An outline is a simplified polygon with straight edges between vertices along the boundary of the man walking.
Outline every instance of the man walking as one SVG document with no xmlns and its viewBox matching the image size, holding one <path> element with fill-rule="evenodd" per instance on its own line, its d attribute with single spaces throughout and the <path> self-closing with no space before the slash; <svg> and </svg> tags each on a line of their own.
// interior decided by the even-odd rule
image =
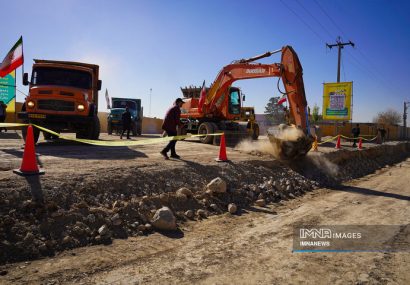
<svg viewBox="0 0 410 285">
<path fill-rule="evenodd" d="M 165 132 L 167 136 L 177 136 L 177 126 L 182 126 L 180 119 L 181 110 L 180 109 L 184 103 L 184 102 L 181 98 L 177 98 L 174 103 L 174 104 L 166 113 L 162 126 L 162 128 Z M 176 147 L 176 140 L 171 140 L 164 149 L 160 152 L 163 157 L 167 160 L 169 159 L 168 154 L 167 156 L 168 151 L 172 151 L 170 157 L 178 159 L 181 157 L 176 154 L 175 145 Z"/>
<path fill-rule="evenodd" d="M 130 139 L 130 134 L 132 121 L 131 114 L 129 110 L 129 107 L 126 107 L 126 109 L 124 113 L 122 115 L 122 120 L 123 128 L 122 132 L 120 136 L 120 138 L 121 140 L 124 134 L 126 130 L 127 132 L 127 139 Z"/>
<path fill-rule="evenodd" d="M 0 101 L 0 123 L 4 123 L 6 118 L 6 113 L 7 115 L 6 111 L 7 105 L 2 101 Z M 4 128 L 5 132 L 7 132 L 7 128 Z M 0 128 L 0 132 L 1 132 L 3 128 Z"/>
<path fill-rule="evenodd" d="M 356 127 L 352 129 L 352 133 L 354 138 L 352 147 L 356 147 L 357 138 L 359 137 L 360 133 L 360 129 L 359 124 L 356 124 Z"/>
</svg>

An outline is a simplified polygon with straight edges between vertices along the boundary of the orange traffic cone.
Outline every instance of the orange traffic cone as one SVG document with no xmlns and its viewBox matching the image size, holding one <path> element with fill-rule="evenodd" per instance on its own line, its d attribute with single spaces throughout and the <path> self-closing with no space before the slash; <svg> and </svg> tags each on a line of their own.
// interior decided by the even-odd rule
<svg viewBox="0 0 410 285">
<path fill-rule="evenodd" d="M 216 159 L 214 159 L 218 162 L 227 162 L 228 160 L 226 152 L 226 149 L 225 136 L 223 133 L 221 136 L 220 146 L 219 157 Z"/>
<path fill-rule="evenodd" d="M 315 136 L 315 139 L 312 145 L 312 151 L 317 152 L 318 150 L 318 145 L 317 136 Z"/>
<path fill-rule="evenodd" d="M 358 149 L 358 150 L 362 150 L 362 138 L 359 138 Z"/>
<path fill-rule="evenodd" d="M 340 135 L 338 135 L 337 142 L 335 147 L 336 149 L 340 149 L 341 147 L 341 139 Z"/>
<path fill-rule="evenodd" d="M 30 124 L 27 129 L 26 141 L 24 150 L 22 163 L 20 169 L 16 169 L 12 171 L 15 173 L 23 176 L 34 175 L 40 175 L 45 173 L 45 171 L 39 168 L 37 164 L 35 152 L 34 136 L 33 132 L 33 128 Z"/>
</svg>

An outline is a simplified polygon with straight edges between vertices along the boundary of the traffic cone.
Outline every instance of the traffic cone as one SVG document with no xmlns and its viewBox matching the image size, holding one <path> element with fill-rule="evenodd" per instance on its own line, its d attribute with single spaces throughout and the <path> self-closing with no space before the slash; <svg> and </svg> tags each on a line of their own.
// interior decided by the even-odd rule
<svg viewBox="0 0 410 285">
<path fill-rule="evenodd" d="M 359 138 L 358 146 L 358 150 L 362 150 L 362 138 Z"/>
<path fill-rule="evenodd" d="M 335 147 L 336 149 L 340 149 L 341 147 L 341 139 L 340 135 L 338 135 L 337 142 Z"/>
<path fill-rule="evenodd" d="M 318 145 L 317 136 L 315 136 L 315 139 L 312 145 L 312 151 L 317 152 L 318 150 Z"/>
<path fill-rule="evenodd" d="M 219 157 L 216 159 L 214 159 L 218 162 L 227 162 L 228 160 L 226 152 L 226 148 L 225 137 L 224 132 L 221 136 L 220 145 Z"/>
<path fill-rule="evenodd" d="M 41 175 L 45 173 L 45 171 L 39 168 L 37 164 L 35 152 L 34 136 L 33 132 L 33 128 L 30 124 L 27 129 L 26 141 L 24 150 L 22 163 L 20 169 L 16 169 L 12 171 L 15 173 L 23 176 L 34 175 Z"/>
</svg>

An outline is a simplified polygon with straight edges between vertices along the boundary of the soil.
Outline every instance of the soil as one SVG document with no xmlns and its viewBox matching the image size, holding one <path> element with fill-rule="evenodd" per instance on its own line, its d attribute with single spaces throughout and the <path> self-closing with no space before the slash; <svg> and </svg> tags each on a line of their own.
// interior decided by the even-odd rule
<svg viewBox="0 0 410 285">
<path fill-rule="evenodd" d="M 183 159 L 164 161 L 159 153 L 163 145 L 116 148 L 89 146 L 64 142 L 40 142 L 36 148 L 39 162 L 46 170 L 46 176 L 24 178 L 13 174 L 11 169 L 18 167 L 22 154 L 21 141 L 17 135 L 2 141 L 0 170 L 0 263 L 4 264 L 0 269 L 0 282 L 53 284 L 81 282 L 107 284 L 158 283 L 284 283 L 298 272 L 303 272 L 319 283 L 316 274 L 308 274 L 309 262 L 303 262 L 306 256 L 291 254 L 290 250 L 292 225 L 297 221 L 320 223 L 355 223 L 355 217 L 367 224 L 407 224 L 404 204 L 408 205 L 408 191 L 399 188 L 408 186 L 409 161 L 386 171 L 383 167 L 405 160 L 409 153 L 409 144 L 393 143 L 381 146 L 365 145 L 364 151 L 348 148 L 337 152 L 332 148 L 321 148 L 321 152 L 309 154 L 305 160 L 294 163 L 279 162 L 263 151 L 256 149 L 246 151 L 228 148 L 229 163 L 218 163 L 214 160 L 218 153 L 217 147 L 192 141 L 179 142 L 176 147 Z M 384 258 L 384 254 L 369 256 L 365 254 L 354 262 L 359 269 L 372 263 L 387 267 L 360 277 L 345 257 L 338 256 L 343 268 L 337 270 L 336 259 L 327 266 L 325 261 L 335 255 L 307 256 L 320 272 L 335 271 L 323 283 L 334 283 L 336 274 L 349 269 L 346 280 L 375 280 L 382 283 L 405 281 L 402 268 L 409 256 L 396 253 Z M 180 230 L 172 233 L 159 233 L 141 225 L 149 224 L 152 216 L 160 206 L 169 206 L 177 217 Z M 212 194 L 206 192 L 206 184 L 215 177 L 221 177 L 228 185 L 226 193 Z M 376 172 L 383 173 L 365 177 L 370 181 L 355 181 L 352 186 L 340 187 L 340 183 Z M 174 194 L 180 187 L 187 187 L 195 194 L 186 199 Z M 238 215 L 227 214 L 228 203 L 235 203 L 239 209 Z M 360 204 L 370 203 L 354 212 L 350 200 L 353 196 Z M 268 204 L 267 208 L 254 207 L 255 202 L 262 199 Z M 193 209 L 196 213 L 191 220 L 183 213 Z M 398 196 L 372 194 L 386 191 Z M 104 225 L 109 229 L 105 235 L 99 231 Z M 385 265 L 392 261 L 397 262 L 396 268 Z M 206 214 L 197 214 L 200 208 Z M 360 260 L 366 265 L 358 266 Z"/>
</svg>

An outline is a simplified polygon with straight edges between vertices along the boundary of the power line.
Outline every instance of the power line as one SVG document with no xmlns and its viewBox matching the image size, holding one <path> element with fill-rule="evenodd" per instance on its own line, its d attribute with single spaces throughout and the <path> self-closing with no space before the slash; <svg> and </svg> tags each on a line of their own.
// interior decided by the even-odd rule
<svg viewBox="0 0 410 285">
<path fill-rule="evenodd" d="M 310 12 L 302 3 L 297 0 L 296 1 L 304 10 L 305 11 L 314 19 L 317 24 L 319 24 L 319 25 L 327 34 L 330 38 L 333 38 L 333 36 L 331 32 L 329 32 L 329 30 L 323 25 L 322 24 L 315 16 L 311 13 Z"/>
<path fill-rule="evenodd" d="M 282 0 L 279 1 L 290 11 L 307 27 L 317 36 L 320 40 L 325 42 L 325 40 L 305 21 L 304 21 L 302 17 L 301 17 Z"/>
<path fill-rule="evenodd" d="M 316 4 L 320 9 L 327 17 L 333 24 L 341 33 L 346 39 L 347 37 L 346 35 L 343 31 L 337 24 L 329 15 L 324 9 L 318 2 L 319 1 L 315 0 L 314 1 Z"/>
</svg>

